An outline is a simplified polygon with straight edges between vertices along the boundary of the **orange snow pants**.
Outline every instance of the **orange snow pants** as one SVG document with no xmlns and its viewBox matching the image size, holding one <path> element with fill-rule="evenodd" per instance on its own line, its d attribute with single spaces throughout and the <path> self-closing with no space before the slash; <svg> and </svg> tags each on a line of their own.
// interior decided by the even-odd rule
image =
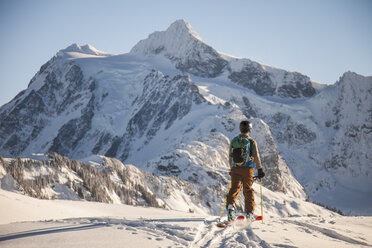
<svg viewBox="0 0 372 248">
<path fill-rule="evenodd" d="M 248 167 L 232 167 L 231 172 L 231 187 L 227 197 L 227 206 L 230 204 L 234 204 L 238 197 L 241 189 L 243 186 L 243 192 L 245 200 L 245 211 L 253 213 L 255 208 L 254 191 L 252 187 L 253 183 L 254 172 L 254 168 Z"/>
</svg>

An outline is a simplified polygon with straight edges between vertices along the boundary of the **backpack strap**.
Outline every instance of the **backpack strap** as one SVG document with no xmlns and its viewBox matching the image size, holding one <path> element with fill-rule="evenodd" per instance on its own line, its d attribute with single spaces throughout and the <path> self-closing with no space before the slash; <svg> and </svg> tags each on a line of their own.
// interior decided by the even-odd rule
<svg viewBox="0 0 372 248">
<path fill-rule="evenodd" d="M 241 148 L 242 144 L 243 146 L 244 140 L 242 139 L 240 144 L 238 148 Z"/>
<path fill-rule="evenodd" d="M 252 161 L 254 161 L 254 159 L 252 155 L 252 152 L 254 143 L 252 138 L 249 138 L 250 147 L 249 148 L 249 159 Z"/>
</svg>

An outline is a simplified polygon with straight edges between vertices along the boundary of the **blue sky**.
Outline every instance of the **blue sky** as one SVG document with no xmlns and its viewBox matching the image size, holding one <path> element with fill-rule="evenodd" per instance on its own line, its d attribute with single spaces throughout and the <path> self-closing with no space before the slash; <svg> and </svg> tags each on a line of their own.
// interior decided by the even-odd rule
<svg viewBox="0 0 372 248">
<path fill-rule="evenodd" d="M 372 76 L 372 0 L 314 0 L 310 1 L 290 0 L 259 0 L 255 1 L 241 0 L 222 1 L 216 0 L 190 0 L 186 1 L 168 0 L 105 1 L 91 0 L 0 0 L 0 106 L 9 101 L 20 91 L 26 88 L 30 80 L 40 67 L 58 51 L 74 43 L 82 45 L 90 44 L 100 50 L 116 54 L 127 53 L 140 40 L 146 38 L 151 32 L 164 30 L 177 19 L 185 19 L 207 44 L 222 52 L 236 56 L 248 58 L 265 64 L 292 71 L 296 71 L 309 76 L 312 80 L 333 85 L 345 71 L 350 70 L 366 76 Z"/>
</svg>

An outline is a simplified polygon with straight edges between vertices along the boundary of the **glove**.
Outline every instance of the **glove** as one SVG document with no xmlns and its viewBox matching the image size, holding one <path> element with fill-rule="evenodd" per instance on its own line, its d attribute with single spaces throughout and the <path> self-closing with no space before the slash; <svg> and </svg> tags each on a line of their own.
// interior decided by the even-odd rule
<svg viewBox="0 0 372 248">
<path fill-rule="evenodd" d="M 265 172 L 264 174 L 263 169 L 258 169 L 258 176 L 256 176 L 260 179 L 261 179 L 265 176 Z"/>
</svg>

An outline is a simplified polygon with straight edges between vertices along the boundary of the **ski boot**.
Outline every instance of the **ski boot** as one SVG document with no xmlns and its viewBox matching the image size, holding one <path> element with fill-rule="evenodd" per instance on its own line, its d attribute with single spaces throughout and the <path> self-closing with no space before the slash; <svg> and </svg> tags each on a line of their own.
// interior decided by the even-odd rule
<svg viewBox="0 0 372 248">
<path fill-rule="evenodd" d="M 229 223 L 235 220 L 236 218 L 234 207 L 233 208 L 230 204 L 228 207 L 228 213 L 227 218 L 228 216 L 228 221 Z"/>
<path fill-rule="evenodd" d="M 246 219 L 249 221 L 254 221 L 255 219 L 254 215 L 250 212 L 247 212 L 246 215 Z"/>
</svg>

